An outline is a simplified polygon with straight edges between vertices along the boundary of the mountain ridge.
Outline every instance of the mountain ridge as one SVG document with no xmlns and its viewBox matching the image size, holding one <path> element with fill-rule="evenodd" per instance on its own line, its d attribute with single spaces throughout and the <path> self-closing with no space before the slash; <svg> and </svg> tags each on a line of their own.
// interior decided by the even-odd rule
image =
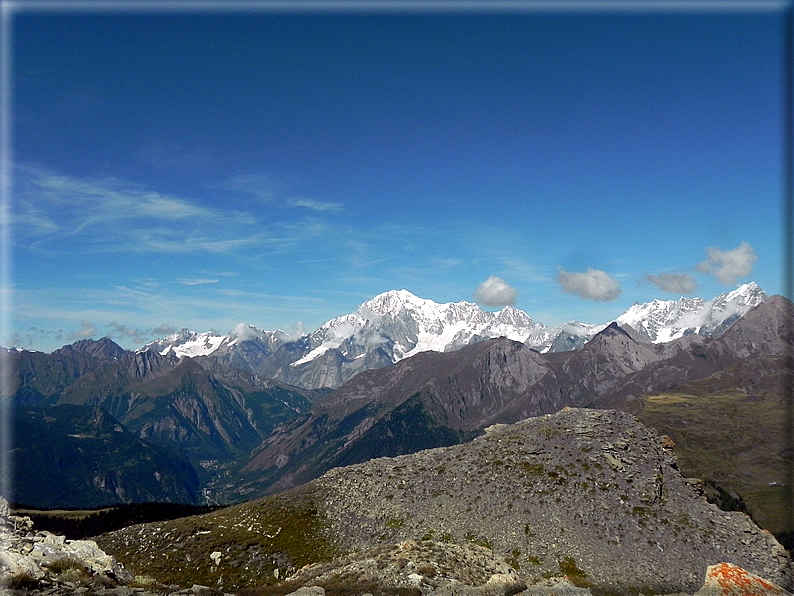
<svg viewBox="0 0 794 596">
<path fill-rule="evenodd" d="M 248 464 L 240 470 L 248 483 L 270 493 L 311 479 L 337 465 L 357 463 L 375 457 L 400 455 L 406 444 L 405 435 L 424 448 L 454 444 L 481 433 L 486 426 L 496 423 L 513 423 L 524 418 L 550 414 L 564 407 L 600 407 L 601 402 L 619 403 L 633 395 L 667 391 L 683 383 L 702 379 L 739 362 L 748 355 L 782 357 L 792 346 L 792 335 L 785 318 L 790 313 L 791 303 L 782 297 L 773 297 L 757 306 L 717 339 L 697 335 L 683 336 L 667 344 L 650 344 L 613 322 L 577 351 L 542 354 L 508 338 L 487 339 L 452 352 L 422 352 L 383 369 L 363 372 L 317 402 L 309 411 L 280 425 L 256 450 Z"/>
<path fill-rule="evenodd" d="M 264 331 L 240 324 L 228 335 L 209 332 L 200 334 L 186 329 L 140 347 L 137 351 L 155 349 L 163 353 L 170 351 L 183 356 L 217 358 L 236 366 L 307 389 L 337 388 L 363 370 L 386 366 L 423 351 L 451 351 L 482 340 L 502 336 L 521 342 L 540 352 L 568 351 L 579 348 L 610 323 L 592 325 L 573 321 L 560 326 L 548 326 L 536 322 L 525 312 L 510 306 L 495 312 L 483 310 L 472 302 L 440 303 L 417 297 L 406 289 L 384 292 L 365 302 L 354 312 L 331 319 L 312 332 L 297 338 L 290 338 L 281 331 Z M 653 343 L 665 343 L 689 334 L 718 335 L 738 318 L 768 297 L 753 281 L 709 300 L 683 297 L 678 300 L 658 300 L 633 306 L 614 320 L 621 326 L 630 326 L 644 339 Z"/>
<path fill-rule="evenodd" d="M 310 371 L 319 386 L 339 385 L 332 391 L 312 391 L 290 385 L 259 370 L 233 367 L 228 360 L 209 356 L 179 357 L 173 350 L 128 352 L 108 340 L 83 340 L 50 354 L 9 350 L 6 373 L 12 373 L 10 385 L 16 406 L 45 406 L 71 404 L 88 407 L 100 406 L 141 439 L 153 441 L 188 459 L 201 479 L 204 501 L 227 502 L 288 487 L 315 477 L 330 467 L 468 441 L 489 425 L 552 413 L 563 407 L 601 407 L 605 403 L 627 404 L 634 396 L 673 389 L 679 385 L 704 378 L 748 358 L 782 355 L 791 346 L 790 301 L 775 295 L 753 308 L 717 337 L 689 333 L 667 343 L 652 343 L 628 325 L 609 324 L 578 350 L 542 353 L 508 337 L 484 338 L 449 352 L 423 351 L 392 364 L 381 345 L 351 362 L 361 363 L 358 374 L 346 381 L 339 376 L 340 366 L 350 362 L 338 349 L 329 349 L 317 359 L 330 366 L 314 366 Z M 286 368 L 309 349 L 287 341 L 270 354 Z M 241 335 L 257 335 L 246 327 Z M 364 366 L 375 359 L 377 366 Z"/>
</svg>

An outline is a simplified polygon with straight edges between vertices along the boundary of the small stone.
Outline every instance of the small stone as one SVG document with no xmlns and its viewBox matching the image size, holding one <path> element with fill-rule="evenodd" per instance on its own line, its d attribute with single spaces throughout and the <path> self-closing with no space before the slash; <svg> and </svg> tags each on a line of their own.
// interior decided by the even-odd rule
<svg viewBox="0 0 794 596">
<path fill-rule="evenodd" d="M 325 596 L 325 591 L 322 587 L 318 586 L 304 586 L 286 596 Z"/>
</svg>

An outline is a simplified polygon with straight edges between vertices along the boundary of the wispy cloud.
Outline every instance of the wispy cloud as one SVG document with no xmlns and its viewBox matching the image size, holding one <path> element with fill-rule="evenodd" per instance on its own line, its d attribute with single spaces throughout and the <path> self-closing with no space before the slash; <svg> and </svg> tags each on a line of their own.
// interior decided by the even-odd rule
<svg viewBox="0 0 794 596">
<path fill-rule="evenodd" d="M 711 273 L 724 285 L 734 285 L 742 277 L 749 276 L 758 258 L 752 246 L 744 241 L 734 249 L 723 251 L 716 247 L 710 247 L 706 250 L 707 260 L 698 264 L 695 268 L 704 273 Z"/>
<path fill-rule="evenodd" d="M 82 319 L 81 323 L 82 327 L 76 331 L 68 335 L 68 338 L 73 341 L 90 338 L 94 337 L 97 333 L 97 328 L 90 322 Z"/>
<path fill-rule="evenodd" d="M 182 285 L 193 286 L 208 284 L 214 284 L 219 282 L 219 280 L 211 278 L 178 278 L 176 281 Z"/>
<path fill-rule="evenodd" d="M 15 238 L 40 251 L 58 253 L 142 252 L 179 254 L 203 252 L 210 253 L 229 253 L 262 248 L 268 252 L 294 243 L 296 234 L 272 224 L 264 225 L 251 213 L 207 207 L 197 201 L 152 190 L 133 183 L 115 178 L 85 179 L 57 174 L 39 168 L 19 167 L 17 175 L 13 218 Z"/>
<path fill-rule="evenodd" d="M 684 273 L 663 273 L 657 275 L 649 274 L 645 274 L 644 279 L 664 291 L 673 293 L 684 294 L 690 294 L 698 288 L 697 280 L 691 275 Z"/>
<path fill-rule="evenodd" d="M 475 289 L 474 296 L 476 302 L 485 306 L 492 307 L 501 307 L 514 305 L 517 297 L 517 290 L 509 285 L 499 277 L 494 276 L 490 276 Z"/>
<path fill-rule="evenodd" d="M 218 187 L 230 191 L 255 197 L 261 200 L 268 202 L 275 200 L 282 196 L 286 189 L 286 185 L 278 183 L 273 176 L 266 174 L 241 174 L 232 177 L 219 184 Z"/>
<path fill-rule="evenodd" d="M 242 320 L 263 329 L 275 329 L 296 320 L 317 319 L 315 325 L 325 320 L 325 314 L 317 315 L 325 300 L 324 296 L 306 296 L 237 290 L 210 285 L 205 293 L 181 293 L 175 284 L 167 284 L 152 289 L 145 284 L 130 286 L 112 286 L 102 289 L 70 288 L 24 290 L 19 292 L 15 313 L 18 323 L 16 336 L 2 339 L 1 345 L 51 350 L 76 340 L 108 336 L 127 348 L 135 348 L 185 327 L 198 331 L 219 330 L 226 333 Z"/>
<path fill-rule="evenodd" d="M 308 198 L 289 198 L 287 204 L 291 207 L 300 207 L 318 211 L 343 211 L 343 204 L 334 202 L 326 202 Z"/>
<path fill-rule="evenodd" d="M 622 291 L 619 282 L 605 272 L 600 270 L 589 268 L 584 272 L 567 272 L 559 266 L 557 280 L 565 292 L 577 295 L 583 298 L 600 302 L 612 301 L 618 298 Z"/>
</svg>

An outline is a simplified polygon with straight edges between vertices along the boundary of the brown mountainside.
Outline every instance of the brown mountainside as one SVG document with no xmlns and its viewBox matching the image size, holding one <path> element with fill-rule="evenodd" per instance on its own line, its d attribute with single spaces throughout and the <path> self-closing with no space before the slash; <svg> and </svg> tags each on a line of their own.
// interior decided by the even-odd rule
<svg viewBox="0 0 794 596">
<path fill-rule="evenodd" d="M 335 466 L 361 462 L 373 457 L 392 456 L 431 447 L 449 445 L 471 438 L 492 423 L 511 423 L 529 417 L 555 412 L 564 407 L 597 407 L 604 402 L 616 403 L 629 396 L 667 391 L 689 381 L 700 380 L 740 362 L 747 354 L 781 356 L 792 344 L 788 321 L 792 303 L 777 295 L 756 307 L 718 338 L 687 336 L 666 344 L 651 344 L 612 323 L 577 352 L 542 354 L 504 338 L 484 341 L 449 353 L 423 353 L 383 369 L 362 373 L 318 402 L 309 413 L 282 425 L 260 445 L 243 471 L 247 490 L 266 491 L 281 490 L 317 476 Z"/>
</svg>

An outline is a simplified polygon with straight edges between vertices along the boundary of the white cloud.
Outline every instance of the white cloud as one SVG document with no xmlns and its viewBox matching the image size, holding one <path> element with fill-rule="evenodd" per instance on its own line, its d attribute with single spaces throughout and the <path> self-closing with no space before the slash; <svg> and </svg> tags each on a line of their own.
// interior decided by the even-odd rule
<svg viewBox="0 0 794 596">
<path fill-rule="evenodd" d="M 672 274 L 663 272 L 658 275 L 646 274 L 645 279 L 662 290 L 668 292 L 683 294 L 689 294 L 697 290 L 698 284 L 694 277 L 685 273 L 678 273 Z"/>
<path fill-rule="evenodd" d="M 81 322 L 82 328 L 77 331 L 72 333 L 68 335 L 68 340 L 75 341 L 90 338 L 96 335 L 97 333 L 96 327 L 89 321 L 83 320 Z"/>
<path fill-rule="evenodd" d="M 330 202 L 326 202 L 308 198 L 292 198 L 288 200 L 288 205 L 292 207 L 301 207 L 311 209 L 317 211 L 339 211 L 343 210 L 343 205 L 340 203 Z"/>
<path fill-rule="evenodd" d="M 750 244 L 744 241 L 734 249 L 723 251 L 716 247 L 709 247 L 706 251 L 708 259 L 695 267 L 703 273 L 711 273 L 724 285 L 734 285 L 740 277 L 749 276 L 758 257 Z"/>
<path fill-rule="evenodd" d="M 298 320 L 291 326 L 289 331 L 285 333 L 286 339 L 289 341 L 293 341 L 304 335 L 310 333 L 302 321 Z"/>
<path fill-rule="evenodd" d="M 230 335 L 242 341 L 246 341 L 262 337 L 263 334 L 257 329 L 245 323 L 240 322 L 231 330 Z"/>
<path fill-rule="evenodd" d="M 490 307 L 501 307 L 514 305 L 517 297 L 517 290 L 509 285 L 499 277 L 491 276 L 479 285 L 474 293 L 474 297 L 477 303 Z"/>
<path fill-rule="evenodd" d="M 183 285 L 191 286 L 218 283 L 219 281 L 218 279 L 208 278 L 177 278 L 177 282 Z"/>
<path fill-rule="evenodd" d="M 559 267 L 557 279 L 562 288 L 565 292 L 577 295 L 583 298 L 601 302 L 615 300 L 622 292 L 620 285 L 616 280 L 604 271 L 588 268 L 585 273 L 577 272 L 568 272 Z"/>
</svg>

